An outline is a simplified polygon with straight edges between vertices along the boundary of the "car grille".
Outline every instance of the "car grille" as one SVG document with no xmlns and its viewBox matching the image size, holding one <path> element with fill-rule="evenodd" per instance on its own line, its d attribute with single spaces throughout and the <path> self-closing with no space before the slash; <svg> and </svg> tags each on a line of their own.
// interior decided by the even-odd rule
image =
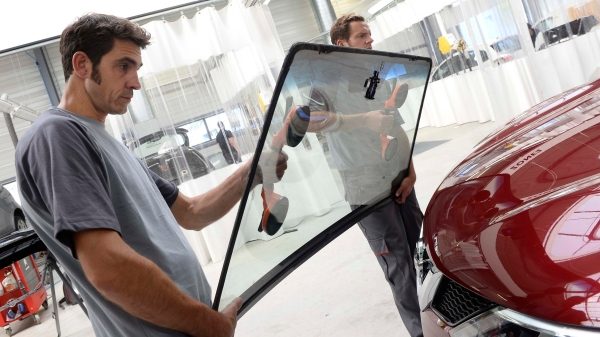
<svg viewBox="0 0 600 337">
<path fill-rule="evenodd" d="M 448 325 L 455 326 L 473 317 L 494 307 L 494 303 L 487 300 L 454 282 L 444 277 L 441 281 L 431 305 L 433 310 L 441 316 Z"/>
</svg>

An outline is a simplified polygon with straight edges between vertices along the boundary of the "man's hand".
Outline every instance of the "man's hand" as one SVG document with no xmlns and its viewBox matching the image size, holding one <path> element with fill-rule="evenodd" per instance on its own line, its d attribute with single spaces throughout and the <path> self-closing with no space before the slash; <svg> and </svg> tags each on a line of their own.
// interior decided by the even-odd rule
<svg viewBox="0 0 600 337">
<path fill-rule="evenodd" d="M 412 191 L 415 183 L 416 181 L 416 177 L 409 175 L 408 177 L 404 178 L 395 193 L 395 201 L 400 204 L 404 203 Z"/>
<path fill-rule="evenodd" d="M 364 114 L 364 126 L 371 130 L 379 133 L 383 132 L 385 133 L 389 132 L 392 127 L 394 122 L 394 118 L 392 114 L 387 114 L 382 110 L 373 110 L 375 111 L 370 111 Z"/>
<path fill-rule="evenodd" d="M 288 155 L 283 151 L 279 151 L 275 152 L 263 152 L 261 156 L 253 183 L 253 187 L 259 184 L 270 184 L 275 183 L 281 180 L 287 168 Z"/>
<path fill-rule="evenodd" d="M 384 102 L 384 107 L 387 109 L 396 109 L 401 107 L 405 102 L 407 98 L 409 87 L 407 83 L 400 83 L 398 82 L 389 98 Z"/>
<path fill-rule="evenodd" d="M 237 322 L 237 313 L 241 307 L 242 303 L 242 298 L 235 298 L 232 302 L 223 309 L 220 313 L 223 319 L 220 327 L 216 327 L 214 332 L 216 337 L 233 337 L 235 330 Z"/>
<path fill-rule="evenodd" d="M 283 151 L 280 151 L 277 155 L 277 159 L 275 167 L 275 173 L 277 180 L 277 181 L 281 180 L 287 168 L 288 155 Z M 264 178 L 263 176 L 263 180 L 264 182 Z"/>
</svg>

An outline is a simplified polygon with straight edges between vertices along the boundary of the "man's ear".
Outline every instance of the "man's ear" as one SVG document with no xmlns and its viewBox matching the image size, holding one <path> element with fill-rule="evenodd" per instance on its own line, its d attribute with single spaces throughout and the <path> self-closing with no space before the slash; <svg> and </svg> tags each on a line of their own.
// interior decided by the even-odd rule
<svg viewBox="0 0 600 337">
<path fill-rule="evenodd" d="M 339 46 L 348 46 L 347 41 L 344 39 L 339 39 L 336 41 L 336 45 Z"/>
<path fill-rule="evenodd" d="M 77 51 L 72 58 L 73 74 L 81 78 L 85 78 L 91 75 L 92 67 L 92 63 L 87 54 L 81 51 Z"/>
</svg>

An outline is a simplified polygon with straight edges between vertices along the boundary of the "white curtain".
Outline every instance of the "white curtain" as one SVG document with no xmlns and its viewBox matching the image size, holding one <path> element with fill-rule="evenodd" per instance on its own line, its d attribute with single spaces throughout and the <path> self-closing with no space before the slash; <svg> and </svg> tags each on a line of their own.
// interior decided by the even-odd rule
<svg viewBox="0 0 600 337">
<path fill-rule="evenodd" d="M 495 121 L 504 122 L 539 102 L 576 86 L 587 83 L 600 77 L 600 27 L 597 23 L 600 16 L 600 1 L 561 0 L 543 2 L 531 0 L 473 0 L 421 2 L 417 4 L 409 0 L 398 4 L 372 19 L 370 23 L 375 41 L 373 48 L 432 57 L 435 66 L 440 66 L 446 60 L 451 58 L 451 54 L 442 55 L 438 48 L 438 37 L 446 35 L 466 41 L 466 49 L 472 51 L 477 66 L 469 70 L 452 71 L 452 75 L 438 80 L 434 78 L 428 88 L 420 126 L 443 126 L 459 123 Z"/>
<path fill-rule="evenodd" d="M 232 131 L 241 150 L 243 159 L 247 159 L 253 154 L 263 123 L 265 110 L 276 80 L 276 72 L 283 61 L 284 55 L 268 7 L 258 6 L 247 8 L 239 2 L 233 1 L 220 11 L 212 7 L 205 7 L 190 17 L 182 15 L 178 20 L 171 22 L 163 20 L 152 21 L 143 27 L 152 34 L 151 45 L 142 51 L 143 66 L 139 73 L 143 88 L 135 95 L 130 108 L 130 113 L 123 116 L 108 118 L 113 133 L 135 148 L 139 147 L 139 138 L 160 131 L 169 134 L 175 134 L 175 128 L 187 129 L 191 146 L 215 166 L 208 175 L 194 176 L 194 169 L 182 149 L 172 149 L 172 156 L 186 159 L 175 164 L 178 172 L 175 180 L 184 194 L 193 195 L 204 193 L 215 186 L 235 170 L 239 164 L 227 165 L 220 148 L 215 141 L 218 130 L 217 122 L 223 122 L 226 129 Z M 201 262 L 221 261 L 224 257 L 237 208 L 216 223 L 200 232 L 186 232 Z"/>
<path fill-rule="evenodd" d="M 457 1 L 455 0 L 430 0 L 426 1 L 416 0 L 405 0 L 392 7 L 378 15 L 374 21 L 370 25 L 373 34 L 382 40 L 392 36 L 398 32 L 405 30 L 425 18 L 438 12 L 445 7 Z"/>
<path fill-rule="evenodd" d="M 183 16 L 174 22 L 154 21 L 143 26 L 152 34 L 152 44 L 143 51 L 144 66 L 139 70 L 144 86 L 144 93 L 150 102 L 151 112 L 144 115 L 154 115 L 159 121 L 163 115 L 169 115 L 173 124 L 192 118 L 224 109 L 226 113 L 237 105 L 252 110 L 261 92 L 268 91 L 274 84 L 275 79 L 271 69 L 276 69 L 281 63 L 284 55 L 269 13 L 267 7 L 259 6 L 248 8 L 237 2 L 233 2 L 219 12 L 212 7 L 204 8 L 191 18 Z M 252 111 L 256 117 L 260 117 L 260 111 Z M 153 124 L 149 129 L 157 127 Z M 132 113 L 137 116 L 135 109 Z"/>
</svg>

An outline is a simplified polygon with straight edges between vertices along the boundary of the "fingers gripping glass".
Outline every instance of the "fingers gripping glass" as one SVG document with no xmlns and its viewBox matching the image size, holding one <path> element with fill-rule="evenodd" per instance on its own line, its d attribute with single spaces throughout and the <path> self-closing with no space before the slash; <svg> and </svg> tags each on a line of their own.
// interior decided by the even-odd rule
<svg viewBox="0 0 600 337">
<path fill-rule="evenodd" d="M 265 123 L 252 164 L 251 177 L 260 177 L 249 182 L 241 201 L 214 301 L 215 310 L 224 307 L 235 297 L 243 297 L 243 305 L 240 314 L 245 313 L 260 298 L 294 269 L 380 204 L 391 198 L 402 180 L 407 174 L 431 66 L 431 59 L 369 50 L 310 44 L 297 44 L 292 47 L 283 65 L 265 119 Z M 372 81 L 376 70 L 377 87 L 364 88 L 365 80 Z M 287 158 L 287 170 L 283 171 L 282 158 Z"/>
</svg>

